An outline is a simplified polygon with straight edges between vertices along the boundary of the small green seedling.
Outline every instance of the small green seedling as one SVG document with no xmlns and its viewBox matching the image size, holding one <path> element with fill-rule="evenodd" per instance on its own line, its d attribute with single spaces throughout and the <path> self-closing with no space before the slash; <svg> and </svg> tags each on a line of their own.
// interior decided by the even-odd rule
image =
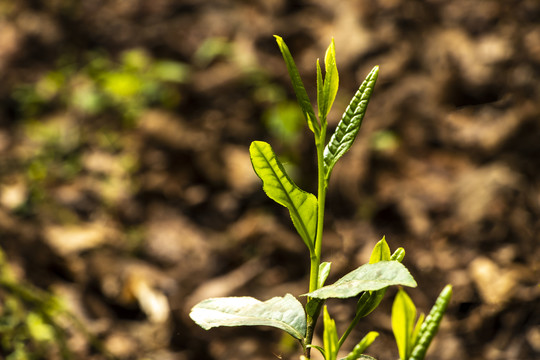
<svg viewBox="0 0 540 360">
<path fill-rule="evenodd" d="M 392 254 L 384 237 L 374 247 L 369 262 L 348 273 L 331 285 L 324 286 L 332 265 L 328 262 L 321 262 L 325 203 L 327 188 L 334 165 L 351 147 L 361 126 L 379 71 L 377 65 L 372 69 L 350 102 L 335 130 L 327 143 L 327 118 L 336 96 L 339 82 L 334 41 L 329 45 L 324 58 L 325 74 L 324 79 L 319 61 L 316 61 L 318 117 L 315 113 L 289 49 L 281 37 L 275 36 L 288 70 L 297 99 L 307 124 L 314 136 L 317 157 L 318 179 L 317 195 L 302 190 L 291 179 L 270 145 L 262 141 L 253 141 L 249 150 L 254 170 L 263 183 L 263 189 L 270 198 L 288 209 L 294 226 L 307 248 L 310 261 L 310 279 L 308 293 L 301 295 L 306 298 L 305 307 L 291 293 L 262 302 L 252 297 L 231 297 L 207 299 L 194 306 L 190 314 L 191 318 L 204 329 L 222 326 L 250 326 L 259 325 L 276 327 L 293 336 L 302 346 L 304 359 L 309 359 L 312 347 L 319 350 L 326 360 L 336 360 L 344 342 L 361 319 L 371 313 L 380 303 L 388 287 L 397 285 L 401 286 L 416 287 L 416 282 L 402 262 L 405 252 L 401 247 Z M 445 305 L 436 305 L 438 310 L 415 328 L 411 328 L 412 320 L 416 315 L 416 310 L 412 311 L 411 303 L 401 299 L 395 307 L 409 307 L 402 310 L 395 310 L 392 321 L 399 333 L 396 337 L 401 359 L 422 359 L 449 299 L 448 295 Z M 324 303 L 328 298 L 358 298 L 355 316 L 343 334 L 338 336 L 336 325 Z M 341 360 L 374 359 L 363 353 L 379 335 L 375 332 L 370 332 Z M 323 346 L 312 344 L 315 327 L 322 310 L 323 314 Z M 402 289 L 398 294 L 399 299 L 403 298 L 405 293 Z"/>
</svg>

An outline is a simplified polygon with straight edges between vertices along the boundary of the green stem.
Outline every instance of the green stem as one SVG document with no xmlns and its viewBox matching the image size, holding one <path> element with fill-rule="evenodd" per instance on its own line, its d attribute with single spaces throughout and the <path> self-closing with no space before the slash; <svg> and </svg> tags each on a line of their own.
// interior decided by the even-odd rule
<svg viewBox="0 0 540 360">
<path fill-rule="evenodd" d="M 322 242 L 324 223 L 324 218 L 326 191 L 326 184 L 324 164 L 324 150 L 326 139 L 326 119 L 321 119 L 321 130 L 318 137 L 315 135 L 315 140 L 317 151 L 318 179 L 318 190 L 317 229 L 314 247 L 315 251 L 311 254 L 310 261 L 311 266 L 310 271 L 310 282 L 309 291 L 311 292 L 318 289 L 318 284 L 319 268 L 321 260 Z M 305 342 L 305 355 L 308 360 L 310 357 L 310 348 L 306 345 L 311 345 L 314 329 L 322 307 L 322 302 L 320 302 L 313 313 L 307 315 L 307 332 Z M 308 297 L 307 301 L 308 303 L 313 300 Z"/>
<path fill-rule="evenodd" d="M 317 230 L 315 244 L 315 254 L 320 264 L 321 259 L 322 241 L 324 222 L 325 203 L 326 193 L 326 185 L 324 163 L 324 152 L 326 133 L 326 121 L 322 121 L 320 136 L 316 143 L 317 149 L 318 177 L 318 209 Z"/>
<path fill-rule="evenodd" d="M 345 332 L 341 337 L 338 342 L 338 344 L 337 348 L 340 349 L 344 342 L 347 338 L 353 329 L 355 328 L 359 321 L 362 317 L 359 312 L 357 312 L 355 317 L 351 323 L 349 325 Z"/>
</svg>

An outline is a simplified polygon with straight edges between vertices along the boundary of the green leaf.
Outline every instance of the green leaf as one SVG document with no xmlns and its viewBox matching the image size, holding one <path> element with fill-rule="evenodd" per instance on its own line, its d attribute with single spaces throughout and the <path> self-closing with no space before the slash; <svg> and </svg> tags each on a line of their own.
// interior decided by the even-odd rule
<svg viewBox="0 0 540 360">
<path fill-rule="evenodd" d="M 297 339 L 301 340 L 305 337 L 306 331 L 306 317 L 302 305 L 292 294 L 287 294 L 283 297 L 275 297 L 267 301 L 263 302 L 251 297 L 236 297 L 214 298 L 205 300 L 193 307 L 190 313 L 190 317 L 200 326 L 206 330 L 214 327 L 225 326 L 255 326 L 259 325 L 276 327 L 285 331 Z"/>
<path fill-rule="evenodd" d="M 315 298 L 309 298 L 306 307 L 306 312 L 312 317 L 318 317 L 320 312 L 320 308 L 324 302 L 324 300 Z M 317 288 L 323 287 L 326 280 L 330 272 L 331 266 L 331 262 L 323 262 L 319 265 L 318 284 Z"/>
<path fill-rule="evenodd" d="M 409 360 L 423 360 L 430 344 L 437 332 L 438 328 L 452 296 L 452 285 L 446 285 L 439 295 L 435 303 L 430 312 L 421 325 Z"/>
<path fill-rule="evenodd" d="M 329 262 L 323 262 L 319 265 L 318 284 L 317 288 L 319 288 L 323 287 L 326 280 L 330 272 L 331 267 L 331 263 Z"/>
<path fill-rule="evenodd" d="M 389 286 L 397 285 L 416 287 L 417 284 L 405 266 L 396 261 L 383 261 L 373 264 L 366 264 L 349 273 L 331 285 L 328 285 L 305 295 L 316 298 L 326 299 L 329 298 L 346 298 L 353 297 L 364 291 L 372 291 L 382 289 Z"/>
<path fill-rule="evenodd" d="M 275 38 L 285 61 L 298 102 L 301 108 L 310 130 L 318 137 L 320 133 L 320 126 L 315 116 L 311 102 L 308 96 L 295 63 L 289 50 L 283 39 L 280 36 L 274 35 Z"/>
<path fill-rule="evenodd" d="M 411 342 L 413 345 L 413 350 L 415 345 L 418 338 L 418 336 L 420 333 L 421 327 L 424 321 L 425 316 L 424 313 L 421 313 L 418 318 L 411 335 Z"/>
<path fill-rule="evenodd" d="M 390 260 L 395 261 L 402 262 L 404 258 L 405 254 L 405 250 L 401 247 L 400 247 L 396 249 L 392 255 Z"/>
<path fill-rule="evenodd" d="M 383 237 L 375 246 L 370 257 L 369 263 L 372 264 L 381 261 L 389 261 L 391 258 L 391 254 L 390 249 L 386 241 L 384 235 Z"/>
<path fill-rule="evenodd" d="M 297 231 L 312 254 L 314 251 L 314 241 L 316 233 L 317 221 L 317 200 L 314 195 L 300 189 L 288 176 L 283 166 L 268 143 L 260 141 L 253 141 L 250 147 L 250 154 L 253 167 L 258 176 L 263 182 L 263 189 L 270 198 L 289 209 L 290 215 L 294 225 Z"/>
<path fill-rule="evenodd" d="M 319 111 L 319 119 L 322 119 L 321 113 L 322 114 L 321 108 L 324 101 L 324 83 L 322 75 L 322 72 L 319 59 L 318 58 L 316 62 L 317 78 L 317 103 Z"/>
<path fill-rule="evenodd" d="M 336 360 L 338 351 L 339 350 L 338 343 L 338 339 L 336 327 L 334 320 L 330 318 L 326 305 L 324 307 L 323 315 L 324 325 L 323 341 L 324 347 L 326 360 Z"/>
<path fill-rule="evenodd" d="M 308 300 L 306 306 L 306 310 L 307 314 L 313 318 L 315 318 L 319 316 L 321 307 L 324 303 L 323 299 L 312 298 L 308 298 Z"/>
<path fill-rule="evenodd" d="M 354 360 L 361 359 L 362 354 L 375 340 L 379 335 L 379 333 L 374 331 L 370 331 L 369 333 L 365 335 L 363 339 L 359 342 L 347 356 L 340 360 Z"/>
<path fill-rule="evenodd" d="M 326 119 L 334 101 L 338 90 L 339 82 L 339 77 L 337 69 L 335 47 L 334 39 L 333 38 L 325 54 L 325 76 L 322 88 L 318 93 L 318 97 L 319 119 Z M 319 90 L 319 79 L 323 80 L 322 77 L 319 62 L 317 61 L 318 82 L 317 86 Z"/>
<path fill-rule="evenodd" d="M 376 65 L 368 75 L 351 101 L 324 151 L 324 156 L 325 176 L 327 183 L 332 170 L 336 162 L 349 150 L 353 143 L 359 130 L 369 102 L 376 81 L 378 76 L 379 69 Z"/>
<path fill-rule="evenodd" d="M 384 296 L 386 292 L 387 288 L 385 288 L 375 291 L 371 291 L 363 292 L 359 299 L 357 303 L 356 316 L 360 317 L 364 317 L 370 314 L 374 310 L 378 307 Z"/>
<path fill-rule="evenodd" d="M 413 345 L 412 340 L 413 330 L 416 317 L 416 307 L 410 298 L 404 290 L 400 289 L 395 298 L 392 309 L 392 327 L 398 348 L 400 357 L 401 360 L 407 360 L 412 350 Z"/>
<path fill-rule="evenodd" d="M 370 314 L 373 310 L 377 308 L 385 295 L 387 287 L 379 290 L 364 292 L 360 297 L 357 304 L 356 316 L 364 317 Z M 386 241 L 384 236 L 375 246 L 370 257 L 369 263 L 372 264 L 382 261 L 389 261 L 389 260 L 401 262 L 405 253 L 402 248 L 398 248 L 394 254 L 390 255 L 390 249 Z"/>
</svg>

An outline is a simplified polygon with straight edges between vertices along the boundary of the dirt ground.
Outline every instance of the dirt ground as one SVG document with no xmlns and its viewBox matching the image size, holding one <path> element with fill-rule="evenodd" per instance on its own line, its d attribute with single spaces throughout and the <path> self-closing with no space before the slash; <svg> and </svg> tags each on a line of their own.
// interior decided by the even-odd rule
<svg viewBox="0 0 540 360">
<path fill-rule="evenodd" d="M 354 92 L 374 65 L 380 65 L 380 74 L 358 140 L 333 171 L 327 202 L 324 260 L 333 262 L 330 282 L 367 261 L 373 245 L 385 235 L 391 248 L 405 247 L 405 262 L 420 286 L 408 291 L 420 310 L 427 312 L 445 283 L 454 285 L 454 297 L 427 359 L 535 360 L 540 358 L 540 161 L 540 3 L 536 0 L 481 1 L 471 0 L 253 0 L 121 0 L 69 1 L 0 0 L 0 244 L 17 278 L 59 295 L 110 354 L 118 359 L 213 360 L 298 358 L 299 352 L 289 338 L 270 328 L 216 329 L 204 331 L 188 319 L 189 309 L 206 297 L 246 295 L 264 300 L 289 293 L 298 296 L 306 291 L 310 260 L 284 209 L 266 198 L 249 160 L 248 149 L 251 140 L 269 141 L 303 189 L 315 191 L 312 138 L 299 119 L 286 69 L 273 35 L 283 36 L 293 54 L 311 98 L 315 100 L 316 62 L 334 36 L 341 87 L 329 118 L 333 129 Z M 380 307 L 355 329 L 345 348 L 350 349 L 370 329 L 382 334 L 367 353 L 381 360 L 398 358 L 388 315 L 395 289 L 391 290 Z M 88 338 L 68 326 L 68 347 L 76 359 L 105 359 Z M 342 332 L 356 305 L 351 301 L 330 301 L 330 310 Z M 155 69 L 143 75 L 129 69 L 148 69 Z M 49 353 L 41 358 L 58 358 L 59 354 Z"/>
</svg>

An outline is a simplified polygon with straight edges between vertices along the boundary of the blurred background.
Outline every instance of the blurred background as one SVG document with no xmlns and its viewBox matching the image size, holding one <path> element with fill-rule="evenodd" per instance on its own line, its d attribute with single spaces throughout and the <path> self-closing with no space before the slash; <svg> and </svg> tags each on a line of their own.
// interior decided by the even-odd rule
<svg viewBox="0 0 540 360">
<path fill-rule="evenodd" d="M 297 106 L 284 63 L 272 34 L 282 35 L 293 54 L 311 99 L 315 99 L 316 63 L 334 36 L 341 84 L 329 123 L 334 128 L 354 92 L 374 65 L 380 65 L 379 79 L 356 143 L 335 168 L 328 193 L 324 259 L 333 263 L 329 282 L 368 261 L 372 246 L 385 235 L 392 250 L 402 246 L 408 251 L 404 261 L 420 285 L 407 291 L 422 312 L 427 312 L 445 283 L 454 285 L 454 297 L 428 359 L 532 360 L 540 357 L 540 289 L 539 285 L 540 233 L 540 3 L 536 0 L 479 1 L 473 0 L 253 0 L 93 0 L 0 0 L 0 357 L 8 359 L 294 359 L 300 355 L 293 339 L 269 328 L 201 330 L 187 317 L 195 302 L 213 296 L 253 296 L 263 300 L 289 292 L 297 296 L 307 291 L 309 260 L 303 243 L 296 234 L 285 209 L 267 199 L 251 167 L 247 148 L 252 140 L 270 141 L 298 185 L 313 193 L 316 188 L 313 143 Z M 367 353 L 379 359 L 397 359 L 389 312 L 395 289 L 390 290 L 380 308 L 359 325 L 344 348 L 349 349 L 370 329 L 382 333 Z M 354 311 L 354 301 L 331 301 L 330 311 L 342 333 Z"/>
</svg>

